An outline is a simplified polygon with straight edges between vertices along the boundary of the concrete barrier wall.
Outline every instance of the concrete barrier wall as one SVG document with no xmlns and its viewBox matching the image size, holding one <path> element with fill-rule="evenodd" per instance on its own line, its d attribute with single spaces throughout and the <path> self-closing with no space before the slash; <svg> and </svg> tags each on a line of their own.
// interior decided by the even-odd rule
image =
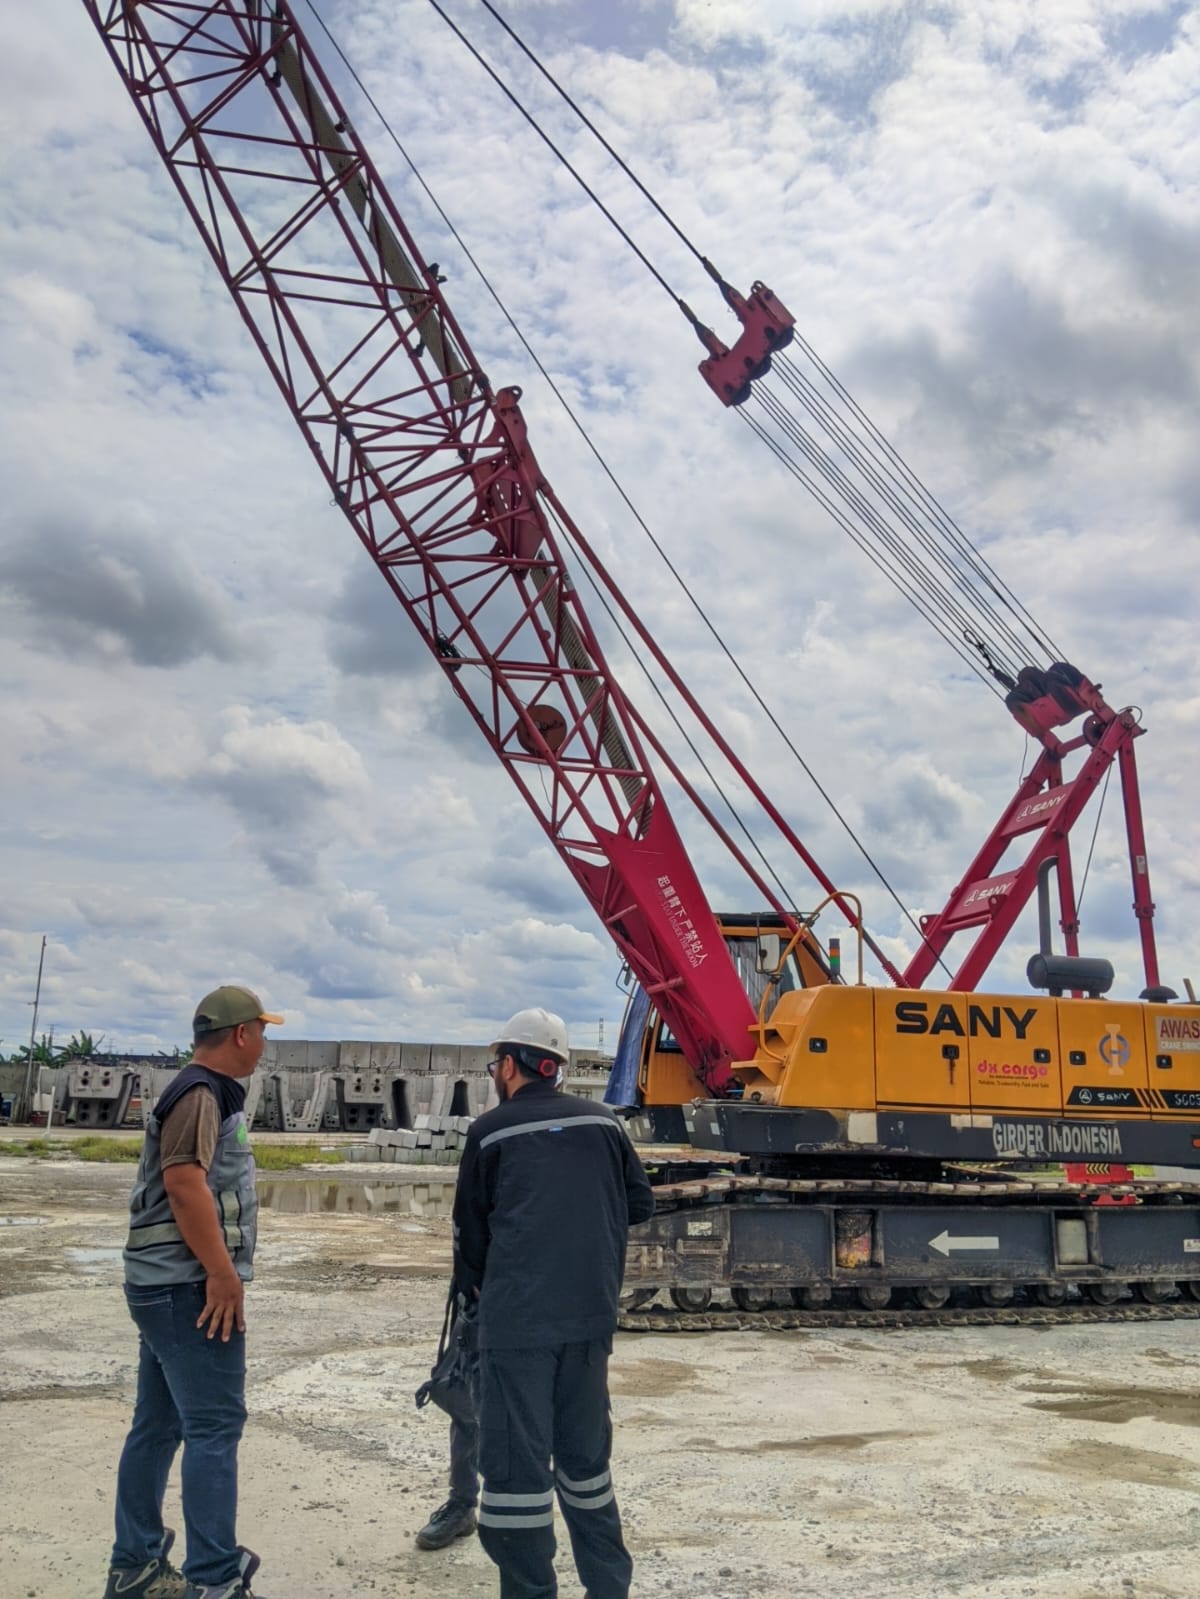
<svg viewBox="0 0 1200 1599">
<path fill-rule="evenodd" d="M 492 1054 L 488 1046 L 450 1043 L 268 1039 L 259 1067 L 247 1086 L 247 1112 L 254 1125 L 272 1130 L 317 1134 L 321 1129 L 356 1131 L 415 1129 L 421 1117 L 474 1117 L 496 1102 L 486 1068 Z M 42 1089 L 55 1092 L 55 1112 L 83 1125 L 114 1125 L 114 1112 L 144 1126 L 158 1098 L 180 1068 L 159 1057 L 112 1057 L 42 1069 Z M 611 1062 L 593 1051 L 572 1051 L 565 1084 L 569 1092 L 601 1099 Z M 24 1084 L 24 1067 L 4 1066 L 0 1068 L 0 1091 L 10 1092 Z M 111 1085 L 118 1080 L 129 1087 L 118 1102 Z"/>
</svg>

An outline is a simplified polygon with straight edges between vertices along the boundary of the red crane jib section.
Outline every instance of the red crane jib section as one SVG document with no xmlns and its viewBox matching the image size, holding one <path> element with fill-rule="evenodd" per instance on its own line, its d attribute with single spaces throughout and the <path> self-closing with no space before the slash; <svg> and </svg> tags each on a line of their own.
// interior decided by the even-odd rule
<svg viewBox="0 0 1200 1599">
<path fill-rule="evenodd" d="M 1119 770 L 1133 893 L 1133 908 L 1139 934 L 1147 992 L 1161 984 L 1153 925 L 1154 917 L 1134 744 L 1144 731 L 1132 709 L 1114 710 L 1104 699 L 1100 688 L 1067 663 L 1054 663 L 1045 672 L 1025 667 L 1011 683 L 1005 702 L 1019 725 L 1042 745 L 1042 751 L 941 911 L 921 919 L 923 942 L 903 973 L 904 986 L 919 987 L 930 974 L 952 938 L 960 932 L 974 931 L 973 943 L 952 974 L 950 986 L 961 991 L 975 989 L 1035 891 L 1042 865 L 1053 860 L 1066 954 L 1079 954 L 1079 921 L 1069 847 L 1070 831 L 1115 762 Z M 1023 840 L 1024 856 L 1006 871 L 998 871 L 1003 855 Z M 1060 740 L 1053 729 L 1081 720 L 1080 730 L 1071 738 Z M 1083 757 L 1070 777 L 1063 763 L 1079 751 Z"/>
<path fill-rule="evenodd" d="M 637 725 L 577 598 L 540 496 L 542 484 L 513 389 L 494 393 L 442 295 L 437 267 L 426 264 L 287 3 L 82 0 L 248 328 L 345 516 L 710 1092 L 719 1093 L 732 1081 L 728 1062 L 748 1055 L 754 1013 L 643 751 Z"/>
</svg>

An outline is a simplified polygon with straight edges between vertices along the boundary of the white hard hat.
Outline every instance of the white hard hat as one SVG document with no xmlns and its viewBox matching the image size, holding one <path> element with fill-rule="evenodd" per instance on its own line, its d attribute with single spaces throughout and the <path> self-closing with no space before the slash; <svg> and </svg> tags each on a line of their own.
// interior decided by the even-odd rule
<svg viewBox="0 0 1200 1599">
<path fill-rule="evenodd" d="M 506 1022 L 497 1039 L 491 1046 L 496 1051 L 502 1044 L 519 1044 L 551 1057 L 559 1063 L 567 1063 L 569 1056 L 569 1042 L 566 1024 L 561 1017 L 541 1007 L 534 1007 L 518 1011 Z"/>
</svg>

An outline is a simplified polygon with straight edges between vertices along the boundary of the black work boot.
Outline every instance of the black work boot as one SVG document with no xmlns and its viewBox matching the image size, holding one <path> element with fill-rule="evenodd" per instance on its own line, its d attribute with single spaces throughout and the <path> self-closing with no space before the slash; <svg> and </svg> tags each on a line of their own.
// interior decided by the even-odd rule
<svg viewBox="0 0 1200 1599">
<path fill-rule="evenodd" d="M 255 1599 L 250 1586 L 250 1581 L 261 1563 L 260 1557 L 252 1551 L 239 1545 L 239 1575 L 229 1581 L 213 1585 L 188 1584 L 181 1599 Z M 257 1599 L 265 1599 L 265 1596 L 259 1595 Z"/>
<path fill-rule="evenodd" d="M 175 1538 L 173 1529 L 164 1529 L 163 1543 L 158 1557 L 140 1568 L 110 1568 L 104 1599 L 184 1599 L 187 1585 L 181 1573 L 170 1564 L 167 1557 Z"/>
<path fill-rule="evenodd" d="M 418 1547 L 425 1550 L 436 1550 L 446 1547 L 459 1538 L 470 1535 L 476 1528 L 476 1513 L 473 1505 L 464 1501 L 451 1498 L 433 1512 L 425 1526 L 418 1531 L 415 1540 Z"/>
</svg>

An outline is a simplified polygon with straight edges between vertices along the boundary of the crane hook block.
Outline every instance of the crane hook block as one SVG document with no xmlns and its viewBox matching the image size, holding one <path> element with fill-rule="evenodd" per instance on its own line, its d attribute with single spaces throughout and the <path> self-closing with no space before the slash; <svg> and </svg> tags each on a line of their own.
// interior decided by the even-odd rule
<svg viewBox="0 0 1200 1599">
<path fill-rule="evenodd" d="M 748 299 L 727 285 L 723 286 L 724 296 L 742 324 L 742 334 L 730 350 L 708 329 L 697 329 L 711 355 L 699 365 L 700 374 L 725 406 L 738 406 L 749 398 L 754 380 L 763 377 L 770 370 L 772 355 L 787 346 L 793 338 L 795 319 L 764 283 L 755 281 Z"/>
</svg>

